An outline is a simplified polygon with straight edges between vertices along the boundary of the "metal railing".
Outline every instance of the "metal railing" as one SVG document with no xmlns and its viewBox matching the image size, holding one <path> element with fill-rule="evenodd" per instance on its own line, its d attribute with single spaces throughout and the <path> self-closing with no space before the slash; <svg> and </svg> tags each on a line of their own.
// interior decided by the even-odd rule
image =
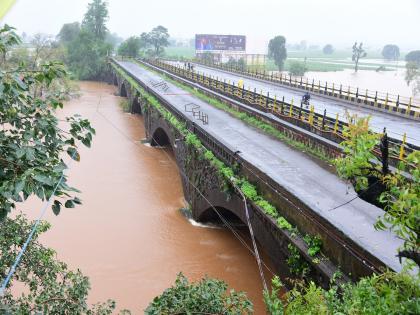
<svg viewBox="0 0 420 315">
<path fill-rule="evenodd" d="M 313 92 L 323 95 L 340 99 L 358 104 L 363 104 L 370 107 L 379 109 L 416 119 L 420 119 L 420 100 L 409 97 L 365 89 L 361 89 L 357 87 L 347 86 L 335 83 L 323 82 L 314 79 L 310 80 L 307 78 L 300 77 L 300 79 L 283 73 L 278 73 L 254 70 L 253 71 L 246 67 L 242 68 L 231 65 L 220 64 L 205 62 L 198 60 L 194 60 L 194 63 L 200 64 L 205 66 L 219 69 L 258 79 L 280 84 L 290 87 Z"/>
<path fill-rule="evenodd" d="M 270 97 L 269 92 L 265 95 L 249 88 L 241 87 L 234 83 L 223 81 L 213 77 L 174 65 L 156 59 L 154 60 L 147 60 L 150 64 L 162 69 L 221 94 L 225 95 L 240 102 L 253 107 L 261 111 L 272 114 L 280 118 L 319 135 L 336 143 L 339 143 L 347 139 L 344 135 L 344 127 L 349 125 L 347 123 L 340 120 L 338 114 L 333 118 L 328 116 L 325 109 L 323 114 L 316 113 L 313 106 L 307 109 L 302 104 L 294 104 L 293 101 L 287 102 L 284 98 Z M 402 141 L 388 136 L 390 152 L 389 157 L 393 161 L 403 160 L 411 152 L 419 150 L 420 148 L 407 142 L 405 134 Z M 374 152 L 380 156 L 380 151 L 378 147 Z"/>
</svg>

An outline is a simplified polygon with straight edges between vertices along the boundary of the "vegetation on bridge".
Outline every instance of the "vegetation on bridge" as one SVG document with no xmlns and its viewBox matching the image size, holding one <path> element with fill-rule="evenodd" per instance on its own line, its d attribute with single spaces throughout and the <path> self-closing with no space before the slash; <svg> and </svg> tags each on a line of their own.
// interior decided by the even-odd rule
<svg viewBox="0 0 420 315">
<path fill-rule="evenodd" d="M 341 144 L 345 152 L 345 156 L 336 160 L 337 169 L 340 176 L 351 181 L 362 198 L 369 194 L 370 201 L 384 208 L 386 212 L 377 222 L 375 227 L 382 230 L 389 229 L 404 241 L 404 246 L 399 250 L 398 256 L 409 258 L 420 266 L 420 244 L 419 240 L 420 228 L 420 151 L 415 151 L 402 160 L 402 152 L 400 152 L 400 161 L 395 171 L 391 172 L 388 167 L 386 138 L 383 138 L 381 160 L 373 153 L 374 148 L 379 146 L 380 136 L 369 131 L 369 117 L 361 118 L 354 116 L 349 116 L 348 125 L 345 129 L 346 140 Z"/>
</svg>

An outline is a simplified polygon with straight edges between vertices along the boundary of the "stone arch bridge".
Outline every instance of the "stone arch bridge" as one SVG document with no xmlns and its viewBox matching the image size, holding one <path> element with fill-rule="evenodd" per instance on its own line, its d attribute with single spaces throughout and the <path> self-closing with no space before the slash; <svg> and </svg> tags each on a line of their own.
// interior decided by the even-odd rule
<svg viewBox="0 0 420 315">
<path fill-rule="evenodd" d="M 154 96 L 165 110 L 185 124 L 188 131 L 196 135 L 205 147 L 213 152 L 216 157 L 254 184 L 266 199 L 282 211 L 283 216 L 304 234 L 319 235 L 323 243 L 323 257 L 316 260 L 308 254 L 308 245 L 299 237 L 287 230 L 279 228 L 274 219 L 264 213 L 264 211 L 251 200 L 247 200 L 251 224 L 258 242 L 270 258 L 276 270 L 286 277 L 293 277 L 286 262 L 290 254 L 290 243 L 298 250 L 302 259 L 310 265 L 311 277 L 321 284 L 327 286 L 338 267 L 354 279 L 367 275 L 384 266 L 384 263 L 341 233 L 333 226 L 312 212 L 305 205 L 253 165 L 239 156 L 223 143 L 208 133 L 204 129 L 178 109 L 174 107 L 153 88 L 153 84 L 140 79 L 128 71 L 116 61 L 111 61 L 110 82 L 116 86 L 119 95 L 128 99 L 131 113 L 142 115 L 144 119 L 147 139 L 153 146 L 167 146 L 172 148 L 181 177 L 185 198 L 189 204 L 194 219 L 198 221 L 219 220 L 218 213 L 234 222 L 241 222 L 246 226 L 245 205 L 242 196 L 231 187 L 226 187 L 226 182 L 215 167 L 187 142 L 185 138 L 156 107 L 152 106 L 147 98 L 148 94 Z M 290 200 L 298 208 L 291 206 Z M 366 265 L 366 260 L 372 263 Z"/>
</svg>

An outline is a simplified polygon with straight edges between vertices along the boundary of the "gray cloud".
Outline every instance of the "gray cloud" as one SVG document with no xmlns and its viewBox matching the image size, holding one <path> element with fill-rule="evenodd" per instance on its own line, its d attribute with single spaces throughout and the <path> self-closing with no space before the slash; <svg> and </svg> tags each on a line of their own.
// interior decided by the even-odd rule
<svg viewBox="0 0 420 315">
<path fill-rule="evenodd" d="M 380 47 L 387 43 L 395 43 L 406 49 L 420 49 L 420 0 L 397 1 L 393 0 L 243 0 L 168 0 L 164 1 L 136 0 L 109 0 L 110 18 L 108 25 L 110 30 L 126 37 L 146 31 L 159 24 L 168 28 L 172 36 L 186 38 L 193 37 L 195 33 L 243 34 L 248 36 L 248 47 L 251 52 L 262 52 L 269 37 L 279 34 L 285 35 L 289 42 L 298 42 L 302 40 L 317 44 L 331 43 L 344 47 L 350 46 L 355 40 L 364 41 L 369 47 Z M 16 26 L 20 32 L 24 31 L 31 34 L 38 32 L 56 34 L 63 23 L 81 21 L 89 0 L 19 0 L 15 6 L 5 18 L 3 22 Z"/>
</svg>

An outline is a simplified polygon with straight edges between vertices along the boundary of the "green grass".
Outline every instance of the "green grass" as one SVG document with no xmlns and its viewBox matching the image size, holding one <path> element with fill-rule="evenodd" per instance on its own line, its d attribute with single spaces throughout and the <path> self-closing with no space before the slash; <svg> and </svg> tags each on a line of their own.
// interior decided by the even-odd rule
<svg viewBox="0 0 420 315">
<path fill-rule="evenodd" d="M 130 105 L 128 99 L 122 99 L 119 101 L 119 105 L 124 112 L 129 112 L 130 110 Z"/>
<path fill-rule="evenodd" d="M 194 47 L 184 47 L 170 46 L 165 49 L 165 57 L 173 59 L 179 59 L 183 58 L 187 59 L 191 59 L 195 57 L 195 51 Z"/>
</svg>

